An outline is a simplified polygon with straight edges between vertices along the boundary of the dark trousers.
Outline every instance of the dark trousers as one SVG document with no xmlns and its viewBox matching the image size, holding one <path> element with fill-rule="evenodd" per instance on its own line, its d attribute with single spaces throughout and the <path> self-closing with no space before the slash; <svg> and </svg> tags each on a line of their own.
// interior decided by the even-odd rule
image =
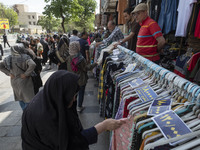
<svg viewBox="0 0 200 150">
<path fill-rule="evenodd" d="M 7 40 L 5 43 L 4 41 L 4 48 L 6 48 L 6 42 L 9 47 L 11 46 L 9 44 Z"/>
<path fill-rule="evenodd" d="M 83 102 L 84 98 L 85 89 L 86 85 L 82 86 L 81 85 L 78 95 L 78 107 L 82 107 Z"/>
<path fill-rule="evenodd" d="M 3 56 L 4 55 L 3 50 L 3 48 L 1 44 L 0 45 L 1 56 Z"/>
</svg>

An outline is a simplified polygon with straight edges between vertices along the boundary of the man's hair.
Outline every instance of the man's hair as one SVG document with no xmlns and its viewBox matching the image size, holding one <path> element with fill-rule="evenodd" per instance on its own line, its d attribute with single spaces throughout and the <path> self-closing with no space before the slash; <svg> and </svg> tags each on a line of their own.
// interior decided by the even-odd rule
<svg viewBox="0 0 200 150">
<path fill-rule="evenodd" d="M 87 33 L 88 32 L 84 31 L 81 33 L 81 37 Z"/>
<path fill-rule="evenodd" d="M 131 12 L 131 8 L 127 7 L 123 12 L 129 14 L 130 16 Z"/>
<path fill-rule="evenodd" d="M 72 31 L 73 35 L 77 35 L 78 33 L 78 31 L 76 30 L 74 30 Z"/>
<path fill-rule="evenodd" d="M 116 23 L 115 22 L 111 20 L 111 21 L 108 22 L 112 24 L 110 25 L 116 26 Z"/>
</svg>

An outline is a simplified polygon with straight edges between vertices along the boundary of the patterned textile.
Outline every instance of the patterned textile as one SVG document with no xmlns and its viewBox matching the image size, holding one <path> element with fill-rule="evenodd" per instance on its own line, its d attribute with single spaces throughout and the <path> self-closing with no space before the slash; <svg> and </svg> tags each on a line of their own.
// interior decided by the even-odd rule
<svg viewBox="0 0 200 150">
<path fill-rule="evenodd" d="M 103 108 L 104 110 L 104 105 L 105 101 L 104 103 L 103 98 L 104 92 L 103 94 L 104 88 L 103 90 L 104 86 L 104 73 L 106 69 L 107 65 L 107 60 L 106 60 L 100 73 L 99 81 L 98 94 L 98 100 L 100 104 L 100 116 L 102 116 L 104 111 Z"/>
<path fill-rule="evenodd" d="M 71 42 L 69 46 L 69 52 L 70 56 L 72 56 L 77 55 L 80 51 L 80 45 L 78 41 L 73 41 L 75 42 Z"/>
<path fill-rule="evenodd" d="M 129 150 L 131 146 L 131 144 L 130 139 L 132 138 L 132 134 L 133 130 L 132 132 L 133 122 L 133 116 L 130 116 L 130 118 L 128 118 L 125 124 L 124 124 L 119 128 L 113 131 L 112 140 L 111 150 Z"/>
<path fill-rule="evenodd" d="M 103 40 L 103 43 L 106 45 L 108 45 L 112 43 L 112 42 L 116 42 L 122 39 L 124 39 L 124 36 L 120 29 L 117 27 L 115 27 L 115 28 L 112 32 L 109 37 Z"/>
</svg>

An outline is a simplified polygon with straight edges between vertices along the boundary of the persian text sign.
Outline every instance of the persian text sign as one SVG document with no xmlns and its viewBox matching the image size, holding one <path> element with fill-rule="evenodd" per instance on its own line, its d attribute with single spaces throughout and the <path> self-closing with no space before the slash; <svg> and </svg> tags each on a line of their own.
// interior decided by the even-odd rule
<svg viewBox="0 0 200 150">
<path fill-rule="evenodd" d="M 193 132 L 189 129 L 189 128 L 181 119 L 176 113 L 171 110 L 169 111 L 167 111 L 159 115 L 153 117 L 152 119 L 158 127 L 164 136 L 164 137 L 168 139 L 180 136 L 186 134 Z M 185 139 L 171 143 L 169 144 L 174 145 L 185 140 Z"/>
<path fill-rule="evenodd" d="M 129 85 L 133 88 L 135 88 L 143 84 L 144 83 L 142 79 L 140 78 L 136 78 L 138 79 L 135 79 L 129 82 Z"/>
<path fill-rule="evenodd" d="M 9 23 L 8 19 L 0 18 L 0 29 L 9 29 Z"/>
<path fill-rule="evenodd" d="M 144 86 L 140 88 L 135 89 L 136 92 L 140 98 L 142 102 L 144 102 L 156 99 L 157 97 L 157 95 L 152 88 L 148 85 L 147 85 L 145 86 Z"/>
<path fill-rule="evenodd" d="M 166 111 L 171 109 L 171 99 L 160 99 L 158 100 L 154 100 L 149 108 L 147 116 L 148 115 L 152 116 L 160 114 Z"/>
</svg>

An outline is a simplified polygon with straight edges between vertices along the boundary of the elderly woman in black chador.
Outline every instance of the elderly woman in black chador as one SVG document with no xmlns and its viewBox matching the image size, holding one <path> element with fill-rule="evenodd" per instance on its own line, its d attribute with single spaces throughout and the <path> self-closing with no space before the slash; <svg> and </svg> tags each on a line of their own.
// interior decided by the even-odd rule
<svg viewBox="0 0 200 150">
<path fill-rule="evenodd" d="M 43 90 L 40 91 L 33 99 L 26 109 L 24 110 L 22 118 L 22 146 L 23 150 L 89 150 L 88 145 L 91 144 L 96 143 L 98 134 L 99 134 L 106 130 L 113 130 L 119 128 L 125 121 L 120 120 L 108 119 L 88 129 L 83 129 L 83 128 L 77 114 L 76 107 L 76 95 L 79 90 L 79 87 L 77 82 L 79 78 L 76 74 L 63 70 L 62 71 L 58 71 L 51 76 L 46 83 Z"/>
</svg>

